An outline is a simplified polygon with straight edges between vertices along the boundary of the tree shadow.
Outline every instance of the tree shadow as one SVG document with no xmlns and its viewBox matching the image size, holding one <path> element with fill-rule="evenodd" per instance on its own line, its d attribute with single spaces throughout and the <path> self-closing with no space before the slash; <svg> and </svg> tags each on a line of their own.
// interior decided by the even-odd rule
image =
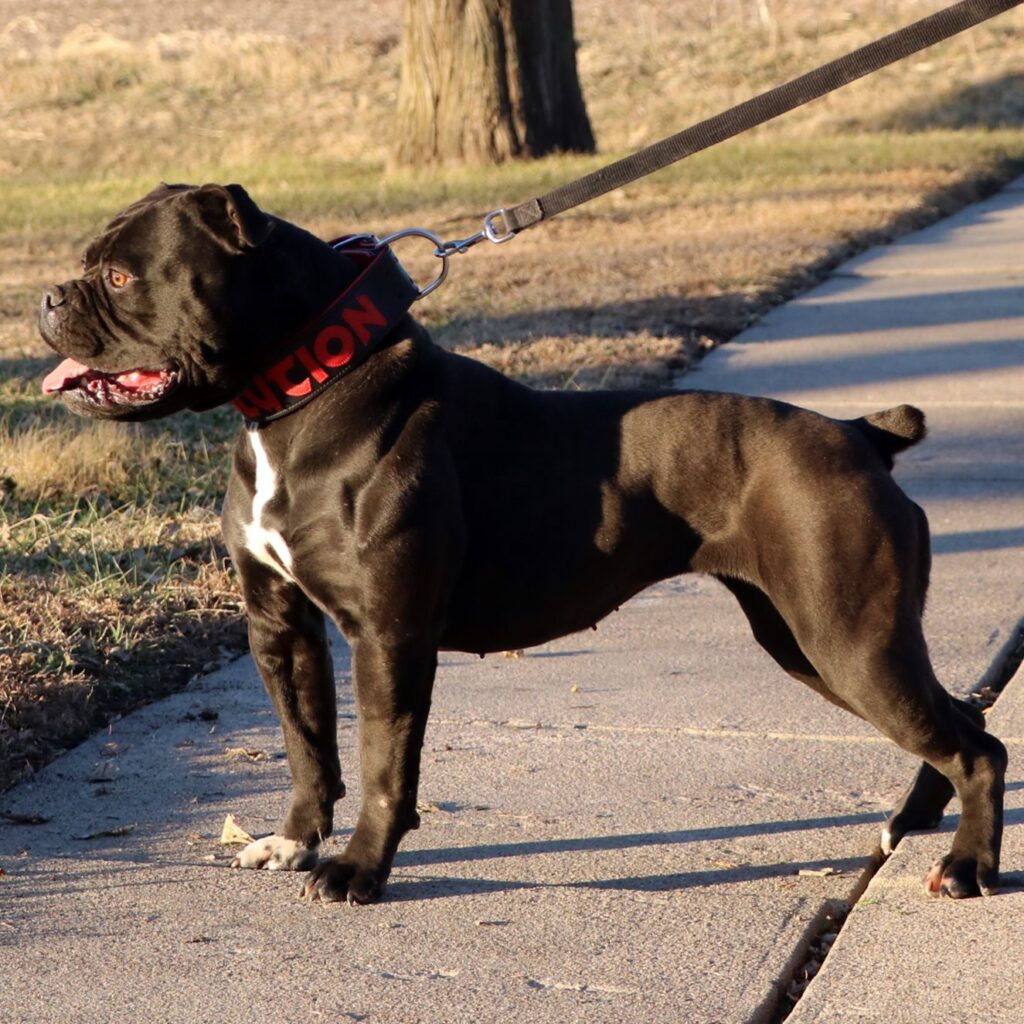
<svg viewBox="0 0 1024 1024">
<path fill-rule="evenodd" d="M 1024 346 L 1019 338 L 947 342 L 941 341 L 906 349 L 896 336 L 886 351 L 874 344 L 868 352 L 838 354 L 824 350 L 810 343 L 796 355 L 791 345 L 770 363 L 758 361 L 757 365 L 744 365 L 744 346 L 759 344 L 756 338 L 727 347 L 717 356 L 714 371 L 719 378 L 711 389 L 755 395 L 765 395 L 851 388 L 872 384 L 913 381 L 920 378 L 963 377 L 965 394 L 972 392 L 970 376 L 979 372 L 1011 370 L 1024 366 Z M 828 330 L 809 322 L 803 324 L 787 322 L 785 340 L 820 339 L 828 336 Z M 853 317 L 861 304 L 852 300 L 841 315 L 830 305 L 829 320 Z M 698 389 L 703 386 L 699 367 L 687 384 Z M 911 322 L 911 315 L 905 313 L 900 328 L 911 329 L 925 324 Z M 858 330 L 854 325 L 846 334 Z"/>
<path fill-rule="evenodd" d="M 937 100 L 903 109 L 882 122 L 882 129 L 892 131 L 917 132 L 938 129 L 960 130 L 969 129 L 996 130 L 1024 126 L 1024 73 L 1010 73 L 979 83 L 975 83 L 948 93 Z"/>
<path fill-rule="evenodd" d="M 640 833 L 617 836 L 584 837 L 437 850 L 400 852 L 394 863 L 400 874 L 392 877 L 387 894 L 388 901 L 416 901 L 535 889 L 585 889 L 632 892 L 670 892 L 793 876 L 801 870 L 824 873 L 828 869 L 851 875 L 864 869 L 877 853 L 865 853 L 862 857 L 826 858 L 813 861 L 783 861 L 767 864 L 741 864 L 728 867 L 658 874 L 548 882 L 521 878 L 501 879 L 454 875 L 411 877 L 407 869 L 439 864 L 454 864 L 477 859 L 518 858 L 538 854 L 579 854 L 755 836 L 869 823 L 877 826 L 883 817 L 878 814 L 854 814 L 823 818 L 761 823 L 657 833 Z M 1024 872 L 1003 872 L 1002 890 L 1007 891 L 1024 886 Z M 1007 828 L 1024 824 L 1024 808 L 1008 809 L 1004 820 Z M 953 834 L 959 817 L 947 816 L 936 834 Z M 1021 787 L 1018 782 L 1007 789 Z"/>
<path fill-rule="evenodd" d="M 936 534 L 932 538 L 932 550 L 934 554 L 947 554 L 986 550 L 998 550 L 1020 548 L 1024 547 L 1024 524 L 1017 527 L 1001 529 L 966 531 Z"/>
</svg>

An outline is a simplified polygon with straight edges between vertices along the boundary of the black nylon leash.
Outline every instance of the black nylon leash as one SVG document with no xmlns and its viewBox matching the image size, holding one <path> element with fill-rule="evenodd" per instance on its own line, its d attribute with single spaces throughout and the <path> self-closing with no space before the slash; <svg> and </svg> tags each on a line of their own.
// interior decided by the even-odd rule
<svg viewBox="0 0 1024 1024">
<path fill-rule="evenodd" d="M 785 83 L 575 181 L 510 208 L 489 213 L 484 231 L 463 242 L 446 243 L 445 254 L 464 251 L 469 245 L 486 238 L 496 243 L 510 240 L 516 233 L 752 128 L 908 56 L 1022 4 L 1023 0 L 964 0 Z M 497 230 L 496 218 L 504 220 L 505 232 Z"/>
<path fill-rule="evenodd" d="M 436 279 L 418 295 L 422 297 L 445 281 L 450 256 L 463 253 L 484 240 L 498 244 L 510 241 L 521 231 L 741 133 L 878 70 L 1023 4 L 1024 0 L 963 0 L 815 69 L 598 170 L 547 193 L 509 208 L 498 208 L 485 216 L 482 229 L 464 239 L 444 241 L 425 229 L 411 229 L 396 236 L 419 235 L 435 243 L 434 255 L 442 259 L 442 269 Z"/>
</svg>

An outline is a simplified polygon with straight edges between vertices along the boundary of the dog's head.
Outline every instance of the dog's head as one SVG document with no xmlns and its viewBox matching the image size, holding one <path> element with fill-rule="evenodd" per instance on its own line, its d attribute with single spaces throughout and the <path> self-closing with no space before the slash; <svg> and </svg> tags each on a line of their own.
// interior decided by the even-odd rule
<svg viewBox="0 0 1024 1024">
<path fill-rule="evenodd" d="M 49 288 L 42 297 L 38 321 L 43 340 L 66 359 L 42 382 L 45 393 L 59 394 L 73 412 L 91 417 L 128 420 L 153 419 L 185 408 L 204 410 L 231 400 L 242 390 L 267 353 L 330 297 L 346 262 L 316 237 L 262 212 L 239 185 L 163 185 L 119 213 L 83 253 L 83 277 Z"/>
</svg>

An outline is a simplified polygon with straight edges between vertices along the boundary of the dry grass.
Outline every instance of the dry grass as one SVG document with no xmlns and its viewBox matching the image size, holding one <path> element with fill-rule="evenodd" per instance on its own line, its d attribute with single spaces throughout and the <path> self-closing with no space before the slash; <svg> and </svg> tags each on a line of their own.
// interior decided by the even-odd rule
<svg viewBox="0 0 1024 1024">
<path fill-rule="evenodd" d="M 263 206 L 327 235 L 421 224 L 453 237 L 473 231 L 486 210 L 536 194 L 929 12 L 934 2 L 855 0 L 827 11 L 807 0 L 575 1 L 581 78 L 602 153 L 598 158 L 563 157 L 487 170 L 388 171 L 386 145 L 396 89 L 399 0 L 367 0 L 338 18 L 332 4 L 220 4 L 217 27 L 195 32 L 197 5 L 140 0 L 127 9 L 89 0 L 46 0 L 31 11 L 0 1 L 0 788 L 116 711 L 167 690 L 241 642 L 241 612 L 219 544 L 217 517 L 236 420 L 229 409 L 136 428 L 84 425 L 38 395 L 38 381 L 52 361 L 35 337 L 33 308 L 42 285 L 74 274 L 77 251 L 106 218 L 158 180 L 240 180 Z M 457 259 L 450 282 L 417 310 L 438 339 L 540 387 L 660 386 L 707 348 L 728 339 L 773 303 L 807 285 L 851 252 L 934 219 L 1020 171 L 1024 157 L 1024 13 L 1015 12 L 754 132 L 536 229 L 504 248 L 480 247 Z M 433 257 L 411 243 L 401 254 L 423 280 L 432 273 Z"/>
<path fill-rule="evenodd" d="M 107 423 L 80 425 L 62 422 L 58 424 L 23 426 L 15 430 L 6 425 L 0 426 L 0 463 L 12 481 L 29 481 L 34 496 L 46 498 L 95 490 L 99 492 L 123 490 L 137 461 L 156 462 L 159 458 L 152 439 L 138 444 L 124 427 Z M 127 451 L 131 460 L 124 457 Z"/>
</svg>

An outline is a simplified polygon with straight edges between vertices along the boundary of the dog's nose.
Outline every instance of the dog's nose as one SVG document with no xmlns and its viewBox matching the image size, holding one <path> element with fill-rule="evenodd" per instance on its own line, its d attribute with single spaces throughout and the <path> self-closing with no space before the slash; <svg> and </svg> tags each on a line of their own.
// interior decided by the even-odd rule
<svg viewBox="0 0 1024 1024">
<path fill-rule="evenodd" d="M 66 294 L 62 285 L 56 285 L 49 288 L 44 292 L 43 301 L 44 310 L 48 311 L 60 306 L 66 301 Z"/>
</svg>

